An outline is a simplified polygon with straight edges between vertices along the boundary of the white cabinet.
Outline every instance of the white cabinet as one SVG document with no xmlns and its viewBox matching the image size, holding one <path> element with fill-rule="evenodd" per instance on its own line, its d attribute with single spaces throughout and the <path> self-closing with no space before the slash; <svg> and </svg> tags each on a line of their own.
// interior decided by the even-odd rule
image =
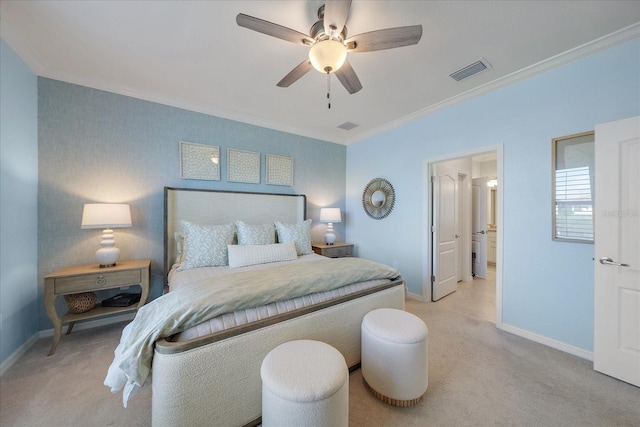
<svg viewBox="0 0 640 427">
<path fill-rule="evenodd" d="M 488 230 L 487 235 L 487 262 L 495 264 L 496 262 L 496 230 Z"/>
</svg>

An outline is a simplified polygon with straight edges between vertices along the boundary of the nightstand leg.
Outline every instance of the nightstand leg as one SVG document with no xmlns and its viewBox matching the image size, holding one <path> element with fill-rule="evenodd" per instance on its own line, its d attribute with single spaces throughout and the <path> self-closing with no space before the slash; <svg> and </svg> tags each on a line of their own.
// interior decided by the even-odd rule
<svg viewBox="0 0 640 427">
<path fill-rule="evenodd" d="M 54 324 L 54 332 L 52 344 L 49 352 L 48 355 L 49 356 L 53 355 L 56 350 L 58 344 L 60 340 L 62 327 L 62 323 L 58 318 L 58 321 L 56 321 L 52 319 L 52 320 Z"/>
<path fill-rule="evenodd" d="M 54 332 L 52 344 L 48 356 L 52 355 L 55 351 L 61 336 L 62 326 L 62 320 L 58 315 L 55 308 L 55 302 L 56 296 L 54 293 L 54 284 L 53 279 L 45 279 L 45 308 L 48 316 L 54 326 Z"/>
<path fill-rule="evenodd" d="M 75 324 L 75 322 L 73 321 L 71 322 L 69 322 L 68 327 L 66 333 L 66 335 L 69 335 L 71 332 Z"/>
</svg>

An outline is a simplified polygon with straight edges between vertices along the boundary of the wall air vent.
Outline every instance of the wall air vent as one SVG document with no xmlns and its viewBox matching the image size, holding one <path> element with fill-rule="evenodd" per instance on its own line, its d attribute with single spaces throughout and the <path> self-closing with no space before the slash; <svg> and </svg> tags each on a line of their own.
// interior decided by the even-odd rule
<svg viewBox="0 0 640 427">
<path fill-rule="evenodd" d="M 345 122 L 341 124 L 337 126 L 337 127 L 347 131 L 349 131 L 359 126 L 360 125 L 353 123 L 349 122 Z"/>
<path fill-rule="evenodd" d="M 470 77 L 480 72 L 491 68 L 491 65 L 483 58 L 482 58 L 450 74 L 450 77 L 457 81 L 461 81 L 462 80 Z"/>
</svg>

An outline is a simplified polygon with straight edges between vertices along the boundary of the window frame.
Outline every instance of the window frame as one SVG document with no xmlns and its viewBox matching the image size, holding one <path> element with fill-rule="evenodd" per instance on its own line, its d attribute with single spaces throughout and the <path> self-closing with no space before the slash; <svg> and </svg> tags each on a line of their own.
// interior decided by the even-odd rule
<svg viewBox="0 0 640 427">
<path fill-rule="evenodd" d="M 552 159 L 551 182 L 551 205 L 552 227 L 551 233 L 553 241 L 559 242 L 578 243 L 593 244 L 595 240 L 595 230 L 593 227 L 593 222 L 595 214 L 595 195 L 593 190 L 595 185 L 595 168 L 592 175 L 593 182 L 590 175 L 591 198 L 592 232 L 594 238 L 588 239 L 582 239 L 566 237 L 557 237 L 557 222 L 556 205 L 557 207 L 556 190 L 557 156 L 558 142 L 590 136 L 594 137 L 592 141 L 583 142 L 582 144 L 590 143 L 595 145 L 595 131 L 588 131 L 579 133 L 555 138 L 552 139 Z M 592 165 L 595 163 L 592 159 Z"/>
</svg>

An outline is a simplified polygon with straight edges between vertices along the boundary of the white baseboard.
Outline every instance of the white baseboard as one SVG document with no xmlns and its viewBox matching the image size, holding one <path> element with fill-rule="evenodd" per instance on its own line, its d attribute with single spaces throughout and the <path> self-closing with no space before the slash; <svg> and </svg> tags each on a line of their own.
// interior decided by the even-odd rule
<svg viewBox="0 0 640 427">
<path fill-rule="evenodd" d="M 90 329 L 111 324 L 116 323 L 127 321 L 131 321 L 135 316 L 135 312 L 133 312 L 111 317 L 107 317 L 89 321 L 80 322 L 74 325 L 73 331 L 83 330 Z M 39 332 L 39 338 L 53 337 L 54 329 L 49 329 L 47 330 L 43 330 Z M 64 334 L 66 330 L 66 326 L 64 324 L 62 333 Z"/>
<path fill-rule="evenodd" d="M 427 302 L 423 297 L 423 296 L 407 291 L 406 296 L 408 298 L 420 301 L 421 302 Z"/>
<path fill-rule="evenodd" d="M 497 328 L 513 334 L 550 347 L 582 358 L 588 360 L 593 361 L 593 352 L 582 349 L 547 337 L 525 330 L 519 328 L 509 324 L 501 323 L 500 325 L 496 324 Z"/>
<path fill-rule="evenodd" d="M 26 351 L 36 343 L 39 337 L 37 333 L 30 338 L 12 354 L 0 364 L 0 377 L 14 365 L 22 356 Z"/>
</svg>

